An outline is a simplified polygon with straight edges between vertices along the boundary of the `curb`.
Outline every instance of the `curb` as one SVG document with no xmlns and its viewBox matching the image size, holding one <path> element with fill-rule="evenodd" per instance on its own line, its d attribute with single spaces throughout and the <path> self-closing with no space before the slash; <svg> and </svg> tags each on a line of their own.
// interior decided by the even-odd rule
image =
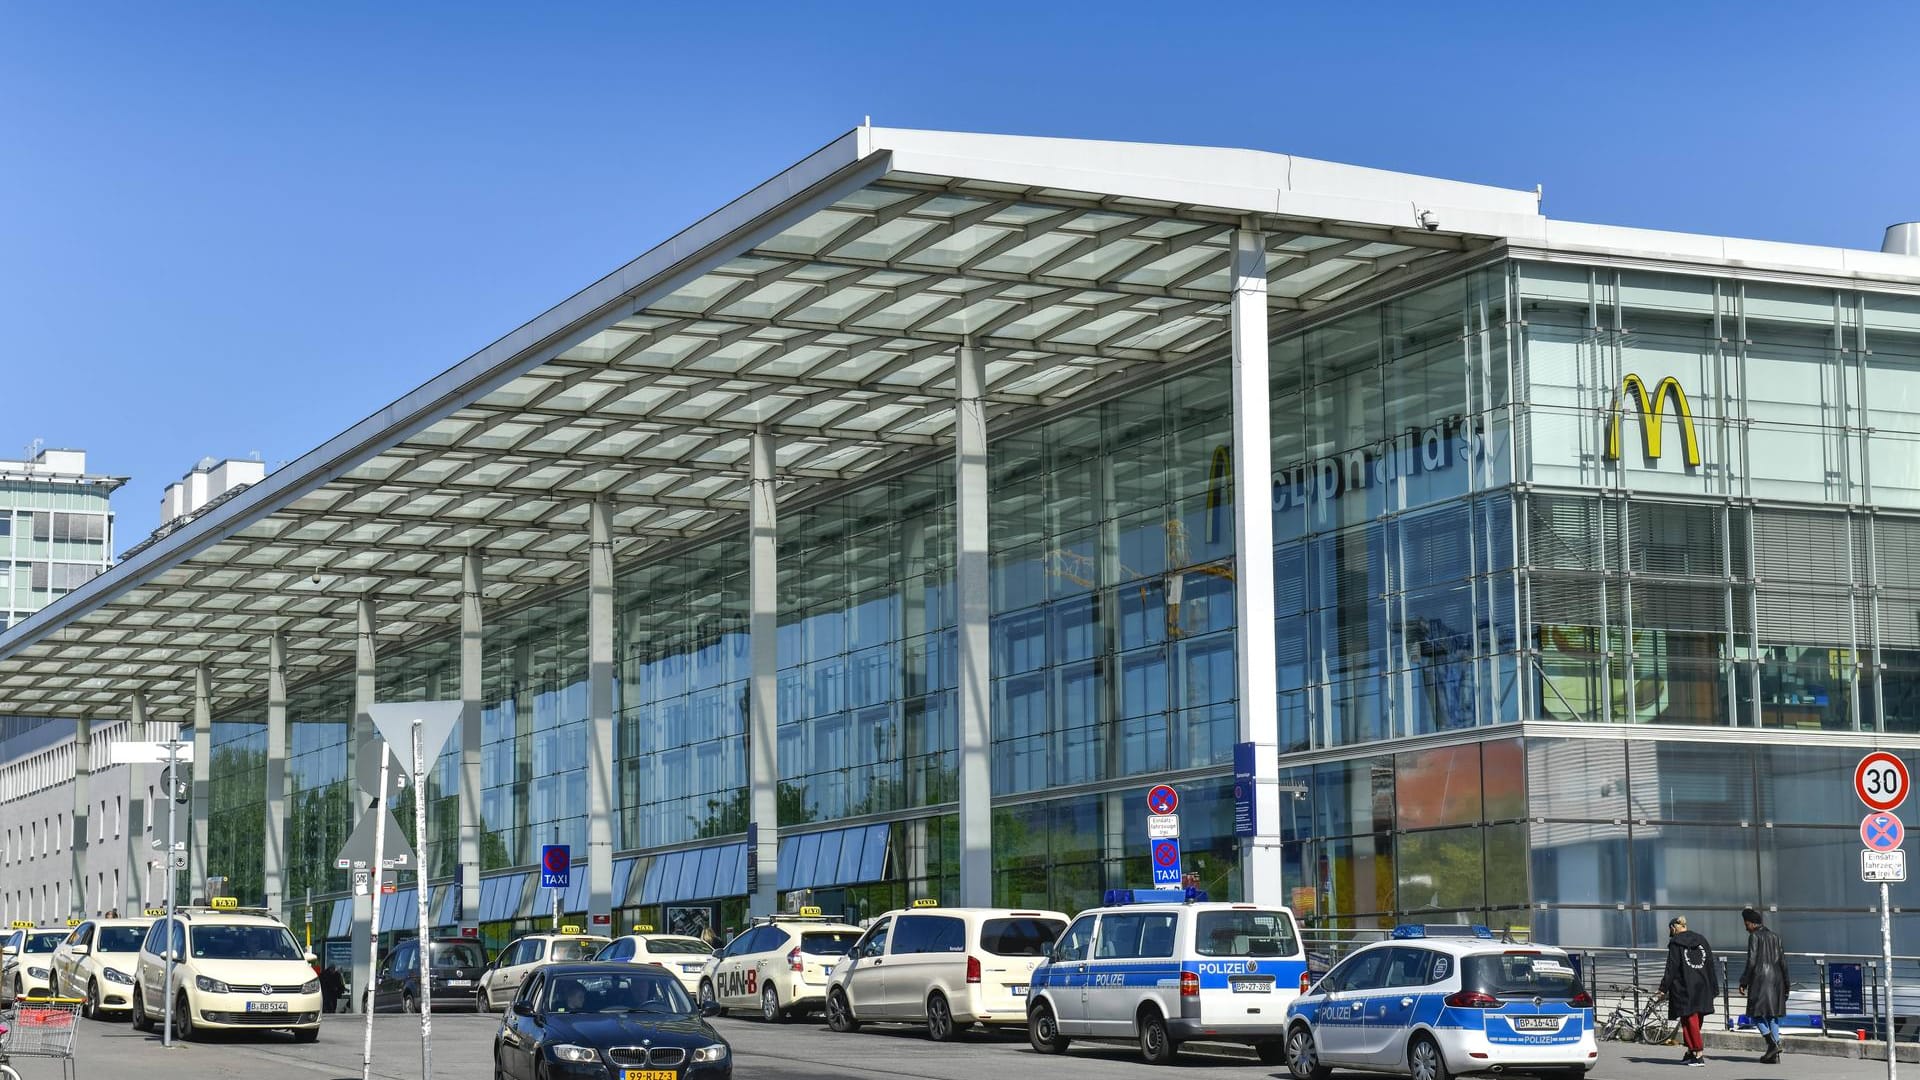
<svg viewBox="0 0 1920 1080">
<path fill-rule="evenodd" d="M 1879 1041 L 1862 1041 L 1830 1037 L 1789 1035 L 1782 1038 L 1782 1053 L 1856 1060 L 1886 1060 L 1886 1043 Z M 1713 1049 L 1740 1051 L 1759 1056 L 1765 1049 L 1764 1040 L 1757 1035 L 1738 1032 L 1703 1032 L 1704 1045 Z M 1920 1045 L 1902 1044 L 1897 1047 L 1897 1059 L 1903 1062 L 1920 1062 Z"/>
</svg>

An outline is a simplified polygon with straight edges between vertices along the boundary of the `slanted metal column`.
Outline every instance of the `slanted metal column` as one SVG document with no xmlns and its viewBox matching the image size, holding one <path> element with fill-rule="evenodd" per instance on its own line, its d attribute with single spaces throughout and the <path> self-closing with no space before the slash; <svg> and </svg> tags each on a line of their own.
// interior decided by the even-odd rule
<svg viewBox="0 0 1920 1080">
<path fill-rule="evenodd" d="M 459 927 L 477 929 L 480 900 L 480 839 L 482 828 L 483 753 L 482 675 L 483 677 L 481 558 L 471 551 L 462 558 L 462 598 L 459 677 L 463 711 L 459 735 L 461 768 L 459 784 L 460 860 Z"/>
<path fill-rule="evenodd" d="M 90 845 L 91 751 L 90 718 L 82 714 L 75 722 L 75 736 L 72 826 L 70 850 L 72 866 L 71 916 L 86 918 L 88 852 Z M 96 910 L 105 910 L 110 905 L 104 896 L 95 896 Z"/>
<path fill-rule="evenodd" d="M 119 898 L 122 914 L 131 917 L 149 904 L 146 884 L 149 878 L 149 861 L 155 853 L 149 848 L 146 833 L 153 816 L 146 798 L 146 787 L 157 774 L 151 766 L 127 765 L 129 771 L 127 812 L 124 824 L 125 848 L 125 870 L 123 874 L 123 895 Z M 151 741 L 147 728 L 147 707 L 144 691 L 136 690 L 131 693 L 129 708 L 129 739 L 133 741 Z"/>
<path fill-rule="evenodd" d="M 187 891 L 190 898 L 204 897 L 206 890 L 206 882 L 212 872 L 209 844 L 211 699 L 209 670 L 205 664 L 195 666 L 192 736 L 193 753 L 191 795 L 190 874 Z"/>
<path fill-rule="evenodd" d="M 288 732 L 285 640 L 281 632 L 275 631 L 268 636 L 265 796 L 266 800 L 263 881 L 266 907 L 278 913 L 289 926 L 298 925 L 288 917 L 285 892 L 286 821 Z"/>
<path fill-rule="evenodd" d="M 958 631 L 958 727 L 959 905 L 986 906 L 992 904 L 990 694 L 988 468 L 983 355 L 970 345 L 961 347 L 956 356 L 954 433 L 956 450 L 955 495 L 956 555 L 954 573 Z"/>
<path fill-rule="evenodd" d="M 1236 536 L 1236 626 L 1239 741 L 1253 744 L 1255 833 L 1242 844 L 1244 896 L 1251 902 L 1276 906 L 1284 903 L 1280 834 L 1277 687 L 1273 556 L 1267 258 L 1264 233 L 1248 224 L 1234 232 L 1231 270 L 1232 416 L 1233 499 Z"/>
<path fill-rule="evenodd" d="M 358 823 L 369 804 L 355 765 L 359 747 L 376 736 L 369 711 L 376 695 L 376 642 L 374 626 L 374 606 L 371 598 L 363 596 L 356 602 L 356 653 L 354 710 L 346 749 L 352 818 L 347 824 L 349 830 Z M 351 999 L 350 1012 L 360 1012 L 371 985 L 371 972 L 368 967 L 368 953 L 372 938 L 372 900 L 370 896 L 353 896 Z M 377 777 L 366 778 L 364 787 L 371 789 L 378 785 Z M 382 800 L 375 799 L 371 805 L 381 806 Z"/>
<path fill-rule="evenodd" d="M 613 872 L 612 789 L 614 762 L 614 592 L 611 514 L 608 502 L 600 498 L 589 505 L 588 687 L 589 743 L 588 780 L 588 909 L 591 932 L 607 932 L 611 925 Z"/>
<path fill-rule="evenodd" d="M 749 744 L 750 792 L 749 837 L 750 882 L 748 888 L 749 915 L 772 915 L 778 908 L 778 708 L 777 704 L 778 656 L 777 526 L 774 446 L 771 436 L 762 430 L 751 435 L 749 582 L 750 688 Z"/>
</svg>

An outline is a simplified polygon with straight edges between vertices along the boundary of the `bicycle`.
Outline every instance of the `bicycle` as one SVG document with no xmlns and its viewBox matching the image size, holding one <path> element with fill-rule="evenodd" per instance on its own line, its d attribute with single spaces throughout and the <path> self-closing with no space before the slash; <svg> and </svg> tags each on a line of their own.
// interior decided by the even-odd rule
<svg viewBox="0 0 1920 1080">
<path fill-rule="evenodd" d="M 1626 1042 L 1639 1041 L 1654 1045 L 1663 1045 L 1669 1043 L 1677 1030 L 1677 1023 L 1664 1015 L 1657 1015 L 1657 1011 L 1665 1000 L 1663 995 L 1653 994 L 1644 997 L 1638 1010 L 1629 1008 L 1625 1000 L 1638 989 L 1630 986 L 1611 985 L 1607 988 L 1616 996 L 1616 1003 L 1607 1017 L 1596 1024 L 1595 1033 L 1597 1040 Z"/>
</svg>

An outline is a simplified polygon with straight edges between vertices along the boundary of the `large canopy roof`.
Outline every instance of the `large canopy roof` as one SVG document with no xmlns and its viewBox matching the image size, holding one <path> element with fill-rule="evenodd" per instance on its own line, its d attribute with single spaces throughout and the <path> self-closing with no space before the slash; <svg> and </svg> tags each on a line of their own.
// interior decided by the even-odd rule
<svg viewBox="0 0 1920 1080">
<path fill-rule="evenodd" d="M 1503 241 L 1545 235 L 1534 194 L 1247 151 L 927 132 L 860 127 L 259 483 L 129 556 L 109 572 L 0 636 L 0 715 L 122 715 L 135 688 L 158 714 L 189 707 L 195 666 L 208 664 L 217 708 L 264 693 L 265 635 L 284 633 L 293 677 L 351 661 L 357 598 L 375 596 L 382 636 L 415 638 L 458 623 L 462 554 L 483 555 L 488 603 L 509 603 L 586 576 L 589 502 L 611 503 L 618 559 L 743 523 L 750 432 L 773 434 L 782 500 L 791 500 L 948 445 L 955 351 L 964 342 L 986 351 L 989 423 L 1056 408 L 1152 370 L 1222 355 L 1227 348 L 1230 233 L 1244 224 L 1267 235 L 1270 304 L 1279 319 L 1450 269 Z"/>
</svg>

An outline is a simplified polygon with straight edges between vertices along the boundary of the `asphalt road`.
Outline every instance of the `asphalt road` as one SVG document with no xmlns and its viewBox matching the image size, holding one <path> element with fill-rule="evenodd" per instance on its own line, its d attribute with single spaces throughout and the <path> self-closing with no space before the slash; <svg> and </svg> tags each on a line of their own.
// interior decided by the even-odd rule
<svg viewBox="0 0 1920 1080">
<path fill-rule="evenodd" d="M 714 1023 L 735 1048 L 735 1076 L 745 1080 L 810 1080 L 829 1077 L 946 1080 L 979 1080 L 1027 1071 L 1054 1080 L 1100 1080 L 1194 1075 L 1213 1080 L 1266 1080 L 1286 1077 L 1285 1071 L 1247 1060 L 1190 1051 L 1171 1069 L 1146 1066 L 1127 1048 L 1077 1042 L 1065 1057 L 1041 1058 L 1028 1048 L 1021 1033 L 975 1034 L 952 1046 L 934 1044 L 906 1029 L 870 1026 L 857 1035 L 834 1034 L 813 1021 L 773 1025 L 728 1017 Z M 362 1028 L 358 1017 L 329 1017 L 318 1043 L 296 1046 L 284 1036 L 247 1033 L 161 1050 L 157 1036 L 138 1034 L 128 1025 L 82 1021 L 75 1054 L 79 1080 L 356 1080 L 360 1076 Z M 1757 1065 L 1753 1056 L 1727 1052 L 1702 1069 L 1679 1069 L 1676 1049 L 1607 1045 L 1591 1080 L 1647 1080 L 1658 1077 L 1712 1080 L 1863 1080 L 1885 1076 L 1885 1063 L 1792 1055 L 1776 1066 Z M 434 1076 L 443 1080 L 488 1080 L 495 1018 L 469 1015 L 441 1015 L 434 1018 Z M 415 1080 L 422 1076 L 417 1018 L 385 1014 L 376 1018 L 374 1077 Z M 15 1059 L 23 1080 L 52 1080 L 61 1074 L 57 1062 Z"/>
</svg>

